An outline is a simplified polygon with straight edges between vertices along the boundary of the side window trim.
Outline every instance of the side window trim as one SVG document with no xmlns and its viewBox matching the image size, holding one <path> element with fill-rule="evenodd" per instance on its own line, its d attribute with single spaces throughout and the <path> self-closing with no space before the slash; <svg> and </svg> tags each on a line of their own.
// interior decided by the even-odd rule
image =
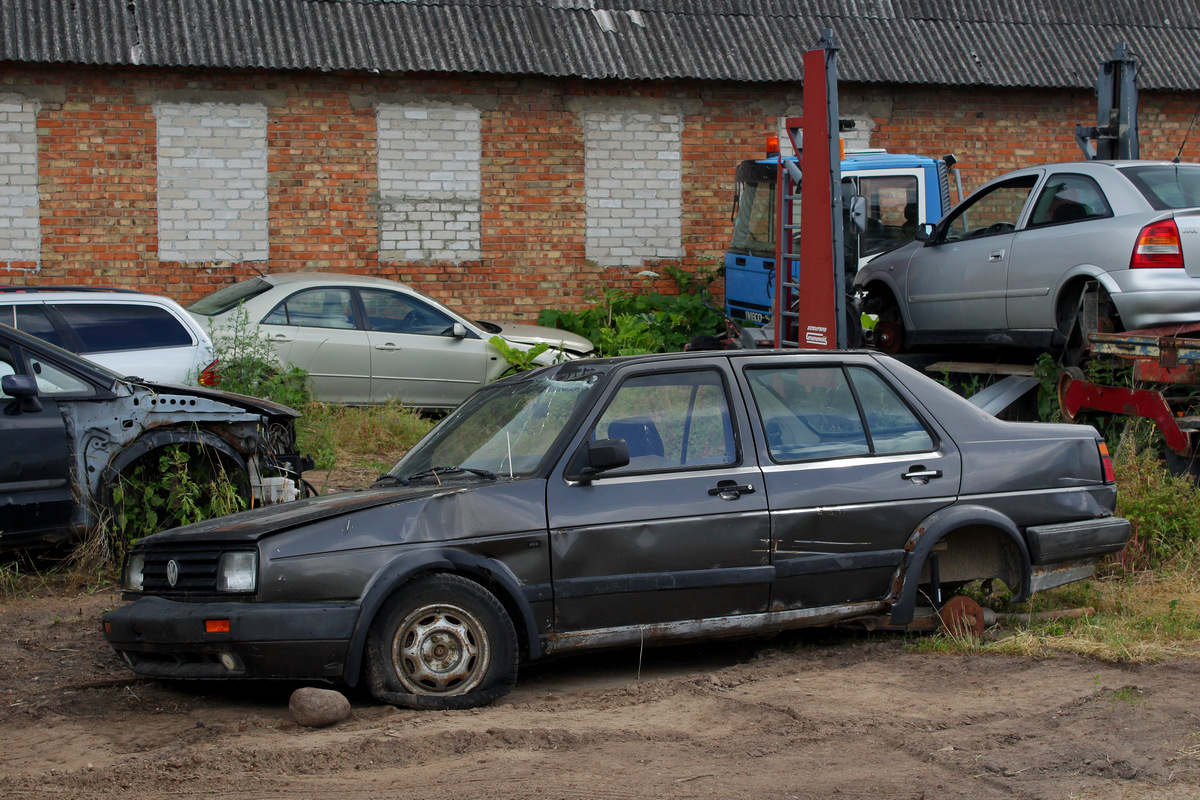
<svg viewBox="0 0 1200 800">
<path fill-rule="evenodd" d="M 940 437 L 923 416 L 886 376 L 866 364 L 810 363 L 800 366 L 794 365 L 784 368 L 758 364 L 747 365 L 743 372 L 753 402 L 749 406 L 750 413 L 758 415 L 758 423 L 766 441 L 766 454 L 771 463 L 788 465 L 847 459 L 880 458 L 936 451 L 940 446 Z M 763 411 L 761 398 L 755 387 L 759 386 L 768 391 L 792 413 L 796 413 L 788 404 L 785 398 L 770 388 L 755 382 L 751 376 L 754 371 L 798 371 L 815 369 L 836 370 L 848 388 L 860 428 L 866 441 L 867 451 L 858 453 L 819 453 L 806 457 L 780 459 L 771 443 L 768 421 Z M 908 450 L 891 450 L 880 452 L 874 427 L 863 400 L 858 382 L 854 377 L 856 370 L 862 370 L 873 376 L 908 413 L 911 418 L 928 438 L 929 446 Z M 802 424 L 808 424 L 797 414 L 797 420 Z"/>
</svg>

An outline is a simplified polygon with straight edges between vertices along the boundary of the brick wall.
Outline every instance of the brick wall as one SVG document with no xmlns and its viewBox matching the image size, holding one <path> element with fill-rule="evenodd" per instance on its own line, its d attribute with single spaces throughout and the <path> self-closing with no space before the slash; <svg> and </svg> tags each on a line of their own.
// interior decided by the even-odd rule
<svg viewBox="0 0 1200 800">
<path fill-rule="evenodd" d="M 800 113 L 799 86 L 679 82 L 630 84 L 530 78 L 475 80 L 441 76 L 392 77 L 164 71 L 159 69 L 9 68 L 0 75 L 0 282 L 111 284 L 164 293 L 185 302 L 260 270 L 327 270 L 372 274 L 404 280 L 466 313 L 533 318 L 542 306 L 580 306 L 606 286 L 671 289 L 664 266 L 713 269 L 727 240 L 733 170 L 740 159 L 758 157 L 781 117 Z M 956 153 L 967 190 L 1009 169 L 1047 160 L 1077 158 L 1073 126 L 1095 118 L 1093 93 L 963 89 L 842 86 L 841 111 L 861 121 L 859 137 L 888 150 L 937 156 Z M 1150 159 L 1175 157 L 1197 104 L 1196 93 L 1142 93 L 1142 154 Z M 1200 132 L 1194 130 L 1183 159 L 1200 161 Z"/>
</svg>

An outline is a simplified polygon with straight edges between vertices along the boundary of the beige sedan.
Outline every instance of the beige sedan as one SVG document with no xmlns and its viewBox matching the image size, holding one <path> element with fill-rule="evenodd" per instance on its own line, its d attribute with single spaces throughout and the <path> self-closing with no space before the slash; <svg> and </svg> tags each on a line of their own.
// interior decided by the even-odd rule
<svg viewBox="0 0 1200 800">
<path fill-rule="evenodd" d="M 401 283 L 380 278 L 326 273 L 289 273 L 257 277 L 226 287 L 188 306 L 188 311 L 215 330 L 231 325 L 240 305 L 273 345 L 280 360 L 309 372 L 315 399 L 350 404 L 378 404 L 397 397 L 407 405 L 424 408 L 454 408 L 474 390 L 503 374 L 511 366 L 488 340 L 499 334 L 513 348 L 526 350 L 543 341 L 551 346 L 538 360 L 547 364 L 588 355 L 594 348 L 587 339 L 565 331 L 517 323 L 473 321 L 459 315 L 429 297 Z"/>
</svg>

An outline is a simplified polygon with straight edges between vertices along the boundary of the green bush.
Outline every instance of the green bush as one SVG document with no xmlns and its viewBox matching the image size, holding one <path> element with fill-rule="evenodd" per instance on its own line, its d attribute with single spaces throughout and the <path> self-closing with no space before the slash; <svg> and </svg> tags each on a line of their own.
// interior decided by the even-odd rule
<svg viewBox="0 0 1200 800">
<path fill-rule="evenodd" d="M 665 295 L 659 292 L 633 293 L 618 289 L 604 289 L 594 306 L 575 311 L 555 309 L 544 309 L 538 317 L 539 324 L 563 329 L 588 337 L 596 347 L 598 356 L 611 356 L 680 351 L 696 336 L 718 335 L 725 331 L 725 318 L 711 306 L 713 299 L 707 288 L 720 272 L 698 269 L 695 274 L 669 266 L 666 270 L 680 288 L 679 295 Z"/>
<path fill-rule="evenodd" d="M 1123 436 L 1113 455 L 1118 484 L 1118 513 L 1131 521 L 1133 538 L 1117 559 L 1117 563 L 1126 569 L 1136 571 L 1184 567 L 1194 562 L 1200 545 L 1200 491 L 1190 476 L 1174 476 L 1164 467 L 1157 450 L 1138 443 L 1137 435 Z"/>
<path fill-rule="evenodd" d="M 212 329 L 210 333 L 218 360 L 219 388 L 225 391 L 267 399 L 296 408 L 302 408 L 312 400 L 307 372 L 291 365 L 282 366 L 268 338 L 249 319 L 245 309 L 239 306 L 230 326 Z"/>
</svg>

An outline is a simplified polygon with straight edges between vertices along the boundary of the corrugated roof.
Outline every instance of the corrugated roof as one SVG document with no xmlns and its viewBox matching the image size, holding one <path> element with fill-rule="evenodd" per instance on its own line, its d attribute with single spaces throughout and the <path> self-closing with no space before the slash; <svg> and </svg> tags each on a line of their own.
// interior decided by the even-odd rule
<svg viewBox="0 0 1200 800">
<path fill-rule="evenodd" d="M 840 78 L 850 82 L 1031 87 L 1091 87 L 1099 64 L 1120 40 L 1141 58 L 1141 89 L 1200 89 L 1200 0 L 900 0 L 0 0 L 0 61 L 179 67 L 474 73 L 639 80 L 684 79 L 748 81 L 796 81 L 802 77 L 802 51 L 814 47 L 823 28 L 833 29 L 840 46 Z"/>
</svg>

